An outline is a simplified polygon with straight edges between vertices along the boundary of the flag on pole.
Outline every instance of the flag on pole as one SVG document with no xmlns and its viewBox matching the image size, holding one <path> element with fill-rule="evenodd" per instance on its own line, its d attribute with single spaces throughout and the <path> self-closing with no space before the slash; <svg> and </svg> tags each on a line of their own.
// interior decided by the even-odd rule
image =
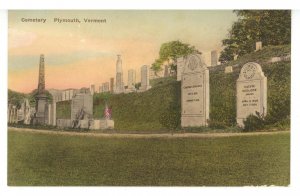
<svg viewBox="0 0 300 196">
<path fill-rule="evenodd" d="M 105 106 L 104 115 L 106 119 L 111 119 L 111 115 L 112 111 L 110 108 L 109 109 L 107 105 Z"/>
</svg>

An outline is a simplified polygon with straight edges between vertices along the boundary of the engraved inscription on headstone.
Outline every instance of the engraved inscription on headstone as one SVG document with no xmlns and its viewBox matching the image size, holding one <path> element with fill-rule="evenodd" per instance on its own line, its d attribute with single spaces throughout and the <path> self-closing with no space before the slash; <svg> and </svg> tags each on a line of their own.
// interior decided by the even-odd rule
<svg viewBox="0 0 300 196">
<path fill-rule="evenodd" d="M 199 54 L 194 54 L 188 56 L 183 69 L 181 83 L 181 100 L 182 104 L 181 105 L 182 109 L 181 116 L 181 127 L 189 127 L 206 126 L 209 118 L 209 71 L 203 61 Z"/>
<path fill-rule="evenodd" d="M 266 115 L 267 111 L 267 78 L 265 77 L 260 65 L 256 63 L 250 62 L 242 67 L 239 77 L 237 81 L 237 122 L 239 126 L 244 126 L 243 121 L 251 114 L 256 114 L 257 111 L 261 115 Z"/>
</svg>

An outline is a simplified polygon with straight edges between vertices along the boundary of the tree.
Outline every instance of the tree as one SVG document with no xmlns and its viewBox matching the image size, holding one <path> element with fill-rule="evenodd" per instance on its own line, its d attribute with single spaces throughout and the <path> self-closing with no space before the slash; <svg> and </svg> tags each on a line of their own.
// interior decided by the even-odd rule
<svg viewBox="0 0 300 196">
<path fill-rule="evenodd" d="M 291 44 L 291 10 L 238 10 L 233 12 L 236 13 L 238 17 L 238 21 L 234 22 L 228 34 L 227 38 L 222 41 L 224 48 L 220 56 L 219 61 L 223 63 L 232 60 L 235 54 L 241 56 L 245 54 L 253 51 L 255 47 L 255 42 L 262 41 L 264 46 L 272 45 L 276 45 Z"/>
<path fill-rule="evenodd" d="M 152 64 L 151 68 L 155 73 L 157 76 L 157 72 L 161 71 L 162 70 L 161 66 L 166 62 L 168 63 L 168 66 L 170 66 L 172 71 L 173 70 L 176 74 L 177 68 L 177 58 L 183 57 L 188 55 L 192 53 L 198 53 L 202 54 L 193 46 L 188 45 L 190 44 L 183 43 L 179 41 L 170 41 L 172 42 L 163 43 L 160 48 L 159 55 L 159 59 L 156 59 L 154 63 Z"/>
<path fill-rule="evenodd" d="M 156 59 L 154 63 L 152 64 L 151 69 L 153 70 L 155 75 L 157 76 L 157 73 L 161 71 L 162 70 L 161 66 L 163 63 L 160 59 Z"/>
<path fill-rule="evenodd" d="M 31 91 L 28 95 L 29 102 L 31 106 L 35 106 L 36 105 L 36 101 L 35 97 L 36 97 L 38 93 L 38 89 L 35 89 Z M 53 98 L 49 91 L 45 90 L 46 98 L 47 96 L 47 101 L 51 103 L 53 100 Z"/>
</svg>

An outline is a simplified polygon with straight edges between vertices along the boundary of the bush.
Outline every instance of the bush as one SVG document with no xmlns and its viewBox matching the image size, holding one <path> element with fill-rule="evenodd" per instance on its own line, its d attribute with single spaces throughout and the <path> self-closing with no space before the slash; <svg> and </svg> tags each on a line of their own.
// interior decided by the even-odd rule
<svg viewBox="0 0 300 196">
<path fill-rule="evenodd" d="M 256 114 L 257 115 L 251 114 L 246 118 L 247 119 L 243 121 L 244 125 L 244 129 L 242 129 L 246 132 L 254 131 L 258 130 L 262 130 L 263 129 L 265 125 L 265 121 L 263 115 L 260 115 L 257 111 Z"/>
<path fill-rule="evenodd" d="M 213 120 L 208 120 L 208 127 L 215 129 L 224 129 L 228 127 L 226 122 L 219 121 Z"/>
</svg>

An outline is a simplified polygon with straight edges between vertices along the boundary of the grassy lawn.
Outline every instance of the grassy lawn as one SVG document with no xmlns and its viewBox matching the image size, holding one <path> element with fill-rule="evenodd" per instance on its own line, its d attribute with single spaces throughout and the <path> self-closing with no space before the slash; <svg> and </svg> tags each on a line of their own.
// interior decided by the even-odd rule
<svg viewBox="0 0 300 196">
<path fill-rule="evenodd" d="M 215 138 L 109 138 L 61 135 L 8 131 L 8 185 L 100 185 L 165 186 L 228 186 L 259 185 L 288 185 L 290 181 L 290 132 L 271 135 L 227 137 Z"/>
</svg>

